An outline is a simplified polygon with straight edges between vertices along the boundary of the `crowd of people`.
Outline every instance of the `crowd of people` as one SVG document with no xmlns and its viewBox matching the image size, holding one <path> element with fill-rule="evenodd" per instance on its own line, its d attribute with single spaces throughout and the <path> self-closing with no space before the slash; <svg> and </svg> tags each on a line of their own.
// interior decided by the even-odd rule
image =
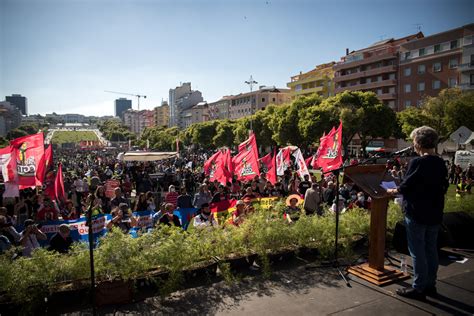
<svg viewBox="0 0 474 316">
<path fill-rule="evenodd" d="M 283 215 L 288 222 L 296 221 L 302 212 L 308 215 L 322 215 L 324 203 L 334 211 L 337 199 L 339 210 L 346 210 L 355 207 L 370 209 L 371 199 L 348 179 L 344 179 L 337 193 L 335 174 L 328 173 L 318 180 L 315 175 L 305 175 L 303 180 L 290 168 L 273 184 L 267 180 L 264 173 L 246 182 L 239 181 L 235 176 L 228 182 L 224 184 L 209 180 L 203 172 L 202 166 L 211 153 L 201 152 L 183 154 L 178 158 L 157 162 L 125 162 L 116 159 L 118 153 L 114 151 L 99 151 L 69 150 L 54 149 L 54 162 L 61 162 L 64 176 L 64 184 L 67 200 L 60 203 L 43 194 L 40 189 L 21 190 L 19 198 L 0 198 L 0 246 L 2 251 L 13 245 L 23 247 L 23 255 L 27 256 L 41 244 L 37 241 L 47 237 L 40 231 L 41 223 L 53 220 L 74 220 L 86 215 L 90 208 L 93 217 L 102 214 L 111 214 L 112 220 L 107 224 L 107 228 L 117 227 L 125 232 L 137 225 L 137 219 L 133 216 L 133 212 L 154 211 L 153 224 L 183 226 L 179 219 L 173 212 L 177 208 L 189 209 L 194 208 L 199 211 L 188 227 L 217 226 L 215 219 L 211 214 L 210 206 L 214 203 L 233 199 L 237 201 L 236 210 L 227 223 L 238 226 L 253 209 L 251 201 L 257 198 L 272 197 L 286 199 L 287 207 Z M 49 243 L 50 248 L 59 252 L 65 252 L 71 244 L 67 225 L 63 225 Z M 387 161 L 387 171 L 397 180 L 402 181 L 407 169 L 407 160 L 394 159 Z M 113 178 L 121 182 L 111 196 L 106 195 L 105 183 Z M 460 183 L 472 182 L 472 166 L 459 174 Z M 346 161 L 346 166 L 357 163 L 356 158 Z M 463 186 L 463 190 L 470 193 L 470 187 Z"/>
</svg>

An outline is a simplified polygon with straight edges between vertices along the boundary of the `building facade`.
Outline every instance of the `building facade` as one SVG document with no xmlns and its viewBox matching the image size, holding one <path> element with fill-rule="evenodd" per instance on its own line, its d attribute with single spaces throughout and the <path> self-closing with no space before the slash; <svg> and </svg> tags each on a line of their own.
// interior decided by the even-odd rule
<svg viewBox="0 0 474 316">
<path fill-rule="evenodd" d="M 137 111 L 139 110 L 128 109 L 123 113 L 124 123 L 130 130 L 132 132 L 139 135 L 145 130 L 145 128 L 154 126 L 154 118 L 155 110 L 143 110 Z"/>
<path fill-rule="evenodd" d="M 178 126 L 181 130 L 184 126 L 185 117 L 183 112 L 203 101 L 202 93 L 199 91 L 191 89 L 191 83 L 187 82 L 182 84 L 174 89 L 169 89 L 169 126 Z"/>
<path fill-rule="evenodd" d="M 465 26 L 429 36 L 403 44 L 400 49 L 400 65 L 399 100 L 398 109 L 401 110 L 411 106 L 420 106 L 426 96 L 437 96 L 442 89 L 453 87 L 458 87 L 468 90 L 474 89 L 474 43 L 473 39 L 474 31 L 474 24 L 470 24 Z"/>
<path fill-rule="evenodd" d="M 317 94 L 324 98 L 334 95 L 334 72 L 333 67 L 336 62 L 331 62 L 316 66 L 313 70 L 305 73 L 300 72 L 300 74 L 291 77 L 291 81 L 286 86 L 291 89 L 290 94 L 292 98 L 313 94 Z"/>
<path fill-rule="evenodd" d="M 183 127 L 186 128 L 193 124 L 198 123 L 209 121 L 208 103 L 204 101 L 200 102 L 196 105 L 189 109 L 183 111 L 182 117 Z"/>
<path fill-rule="evenodd" d="M 132 101 L 125 98 L 120 98 L 115 100 L 115 116 L 119 117 L 124 120 L 123 113 L 129 109 L 132 109 Z"/>
<path fill-rule="evenodd" d="M 220 100 L 210 103 L 208 103 L 208 108 L 209 120 L 229 119 L 230 117 L 230 108 L 232 101 L 232 96 L 225 96 L 220 99 Z"/>
<path fill-rule="evenodd" d="M 291 101 L 290 89 L 283 89 L 272 87 L 259 86 L 259 90 L 247 93 L 236 95 L 231 97 L 230 115 L 229 116 L 230 119 L 236 119 L 254 114 L 257 110 L 264 110 L 269 105 L 280 105 Z"/>
<path fill-rule="evenodd" d="M 334 64 L 335 75 L 334 80 L 336 94 L 347 90 L 352 91 L 371 91 L 376 93 L 381 102 L 382 102 L 394 110 L 397 110 L 399 70 L 398 71 L 400 45 L 410 42 L 423 37 L 423 33 L 422 32 L 398 39 L 390 39 L 381 41 L 361 50 L 354 51 L 350 53 L 346 49 L 346 56 L 342 57 L 340 62 Z"/>
<path fill-rule="evenodd" d="M 22 115 L 28 115 L 28 99 L 20 94 L 13 94 L 10 96 L 6 96 L 5 99 L 6 101 L 15 106 L 19 109 Z"/>
<path fill-rule="evenodd" d="M 4 102 L 0 102 L 0 136 L 5 137 L 8 132 L 16 128 L 21 124 L 22 120 L 22 112 L 14 105 L 7 101 L 2 101 Z"/>
<path fill-rule="evenodd" d="M 170 112 L 168 103 L 164 100 L 161 105 L 162 106 L 156 107 L 154 109 L 154 125 L 158 127 L 168 127 L 169 125 L 169 116 Z"/>
</svg>

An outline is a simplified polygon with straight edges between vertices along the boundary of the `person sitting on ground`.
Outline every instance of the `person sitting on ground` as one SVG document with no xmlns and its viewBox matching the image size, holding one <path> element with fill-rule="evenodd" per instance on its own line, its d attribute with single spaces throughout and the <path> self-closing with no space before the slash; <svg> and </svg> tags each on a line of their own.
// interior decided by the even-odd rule
<svg viewBox="0 0 474 316">
<path fill-rule="evenodd" d="M 71 247 L 72 243 L 73 242 L 71 237 L 70 236 L 70 229 L 68 225 L 66 224 L 61 224 L 58 229 L 58 232 L 51 237 L 50 241 L 50 245 L 48 249 L 52 251 L 56 251 L 60 253 L 68 253 Z"/>
<path fill-rule="evenodd" d="M 247 208 L 243 200 L 238 200 L 235 206 L 236 210 L 232 213 L 232 217 L 230 218 L 229 223 L 235 226 L 238 226 L 242 224 L 247 214 Z"/>
<path fill-rule="evenodd" d="M 469 178 L 469 179 L 465 176 L 464 175 L 461 179 L 461 181 L 457 184 L 456 189 L 456 195 L 457 197 L 461 197 L 465 195 L 466 194 L 471 194 L 472 181 L 473 180 Z"/>
<path fill-rule="evenodd" d="M 260 195 L 259 194 L 254 192 L 252 188 L 250 186 L 246 188 L 245 193 L 242 197 L 243 201 L 244 199 L 248 199 L 252 200 L 258 198 L 259 198 Z"/>
<path fill-rule="evenodd" d="M 174 214 L 173 213 L 174 208 L 175 209 L 171 203 L 167 203 L 164 208 L 164 212 L 159 220 L 159 224 L 162 224 L 170 226 L 172 224 L 177 227 L 181 227 L 181 224 L 178 216 Z"/>
<path fill-rule="evenodd" d="M 77 212 L 72 201 L 67 199 L 61 212 L 61 216 L 63 220 L 73 220 L 78 218 L 80 216 L 77 216 Z"/>
<path fill-rule="evenodd" d="M 301 213 L 301 209 L 299 207 L 302 201 L 301 197 L 297 194 L 293 194 L 288 197 L 286 201 L 287 206 L 284 211 L 284 215 L 289 224 L 290 223 L 297 221 L 300 217 Z"/>
<path fill-rule="evenodd" d="M 192 198 L 187 192 L 186 187 L 182 187 L 181 190 L 181 195 L 178 196 L 177 203 L 177 207 L 186 209 L 194 207 L 193 206 L 192 202 Z"/>
<path fill-rule="evenodd" d="M 40 248 L 40 243 L 39 245 L 38 239 L 42 240 L 46 240 L 47 236 L 39 229 L 37 225 L 35 225 L 34 221 L 30 219 L 27 219 L 24 224 L 25 229 L 21 232 L 21 236 L 19 242 L 23 246 L 23 250 L 22 254 L 26 257 L 30 257 L 34 249 Z"/>
<path fill-rule="evenodd" d="M 42 204 L 38 210 L 37 216 L 36 217 L 37 221 L 46 221 L 57 220 L 58 218 L 59 210 L 56 203 L 52 201 L 50 197 L 46 196 L 45 196 Z"/>
<path fill-rule="evenodd" d="M 218 190 L 214 195 L 211 202 L 214 203 L 223 201 L 228 200 L 228 196 L 225 191 L 225 187 L 223 185 L 219 185 L 218 188 Z"/>
<path fill-rule="evenodd" d="M 114 189 L 114 198 L 112 198 L 110 202 L 111 208 L 112 209 L 116 208 L 122 203 L 126 203 L 128 206 L 129 202 L 128 199 L 127 199 L 123 196 L 122 191 L 120 187 L 118 187 Z"/>
<path fill-rule="evenodd" d="M 210 208 L 209 209 L 209 204 L 206 203 L 202 205 L 200 212 L 200 214 L 196 215 L 193 219 L 193 227 L 198 228 L 215 227 L 218 225 L 216 220 L 212 214 Z"/>
<path fill-rule="evenodd" d="M 107 225 L 107 229 L 111 230 L 113 227 L 117 227 L 125 233 L 128 233 L 129 229 L 137 226 L 137 222 L 136 218 L 132 215 L 130 211 L 127 203 L 121 203 L 118 208 L 113 209 L 111 214 L 113 216 L 111 221 Z"/>
</svg>

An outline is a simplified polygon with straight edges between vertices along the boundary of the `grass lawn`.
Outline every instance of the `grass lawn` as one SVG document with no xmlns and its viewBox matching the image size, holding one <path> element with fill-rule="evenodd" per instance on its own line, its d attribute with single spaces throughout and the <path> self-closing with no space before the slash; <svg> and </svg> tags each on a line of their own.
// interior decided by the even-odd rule
<svg viewBox="0 0 474 316">
<path fill-rule="evenodd" d="M 474 216 L 474 193 L 469 195 L 465 195 L 461 197 L 456 198 L 456 190 L 455 185 L 450 185 L 450 186 L 446 195 L 445 206 L 445 212 L 452 212 L 463 211 L 468 213 L 472 216 Z"/>
<path fill-rule="evenodd" d="M 60 132 L 55 132 L 51 141 L 51 142 L 55 144 L 70 143 L 77 143 L 81 141 L 98 141 L 98 139 L 95 133 L 91 131 L 58 131 Z"/>
</svg>

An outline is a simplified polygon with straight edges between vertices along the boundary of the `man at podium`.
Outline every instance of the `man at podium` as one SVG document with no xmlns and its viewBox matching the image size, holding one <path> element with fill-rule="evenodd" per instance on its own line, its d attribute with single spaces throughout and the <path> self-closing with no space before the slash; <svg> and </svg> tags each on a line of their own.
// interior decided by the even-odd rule
<svg viewBox="0 0 474 316">
<path fill-rule="evenodd" d="M 413 140 L 414 150 L 419 156 L 410 161 L 405 177 L 398 188 L 386 190 L 392 195 L 401 194 L 403 198 L 402 208 L 405 215 L 405 221 L 409 251 L 413 260 L 414 274 L 412 288 L 402 288 L 397 290 L 397 294 L 404 297 L 423 300 L 427 295 L 436 296 L 436 282 L 438 266 L 437 239 L 439 229 L 442 222 L 445 195 L 449 185 L 447 178 L 448 174 L 446 166 L 442 158 L 436 155 L 435 150 L 438 143 L 438 134 L 433 128 L 425 126 L 414 129 L 410 136 Z"/>
</svg>

